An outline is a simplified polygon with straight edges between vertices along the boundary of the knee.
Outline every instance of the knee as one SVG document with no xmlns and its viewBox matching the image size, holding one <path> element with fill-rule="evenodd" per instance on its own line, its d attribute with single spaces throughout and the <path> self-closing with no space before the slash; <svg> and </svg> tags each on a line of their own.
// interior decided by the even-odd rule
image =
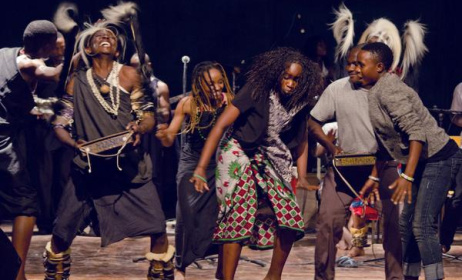
<svg viewBox="0 0 462 280">
<path fill-rule="evenodd" d="M 437 229 L 436 228 L 436 224 L 434 228 L 431 223 L 427 222 L 423 219 L 415 219 L 412 224 L 412 231 L 417 241 L 418 240 L 422 240 L 433 234 L 436 234 Z"/>
</svg>

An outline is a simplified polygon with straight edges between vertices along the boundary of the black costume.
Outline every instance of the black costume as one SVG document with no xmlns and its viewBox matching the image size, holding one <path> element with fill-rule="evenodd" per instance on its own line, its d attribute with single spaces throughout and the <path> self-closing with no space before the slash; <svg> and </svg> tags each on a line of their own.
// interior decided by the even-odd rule
<svg viewBox="0 0 462 280">
<path fill-rule="evenodd" d="M 165 232 L 165 221 L 155 186 L 152 182 L 151 160 L 148 154 L 139 147 L 135 148 L 129 143 L 119 158 L 121 171 L 117 170 L 116 157 L 108 158 L 91 157 L 92 173 L 87 172 L 88 163 L 81 153 L 74 158 L 71 174 L 71 179 L 64 190 L 52 235 L 58 236 L 69 245 L 75 237 L 78 230 L 86 224 L 91 210 L 96 210 L 99 223 L 103 246 L 119 241 L 126 237 L 149 235 Z M 85 71 L 80 71 L 75 78 L 73 99 L 74 111 L 74 137 L 88 141 L 124 131 L 127 124 L 132 120 L 130 94 L 120 88 L 120 104 L 117 117 L 107 113 L 97 100 L 87 80 Z M 117 90 L 105 95 L 104 99 L 109 100 L 109 95 Z"/>
<path fill-rule="evenodd" d="M 177 175 L 177 186 L 178 195 L 176 229 L 175 235 L 176 255 L 176 267 L 183 270 L 197 258 L 203 258 L 206 254 L 212 242 L 212 237 L 218 215 L 218 207 L 216 195 L 215 180 L 215 174 L 216 162 L 214 157 L 212 157 L 206 171 L 207 179 L 207 183 L 210 190 L 204 193 L 200 193 L 195 190 L 194 184 L 189 181 L 198 162 L 207 137 L 214 125 L 216 120 L 223 111 L 225 107 L 221 107 L 215 112 L 210 112 L 196 113 L 200 116 L 200 120 L 193 132 L 186 133 L 183 137 L 179 167 Z"/>
<path fill-rule="evenodd" d="M 25 141 L 25 132 L 28 128 L 28 124 L 31 117 L 29 113 L 35 105 L 31 91 L 28 84 L 22 77 L 19 71 L 16 60 L 18 56 L 20 48 L 5 48 L 0 50 L 0 158 L 0 218 L 22 216 L 37 216 L 38 212 L 37 197 L 37 191 L 30 183 L 29 175 L 26 169 L 26 163 L 27 151 Z"/>
</svg>

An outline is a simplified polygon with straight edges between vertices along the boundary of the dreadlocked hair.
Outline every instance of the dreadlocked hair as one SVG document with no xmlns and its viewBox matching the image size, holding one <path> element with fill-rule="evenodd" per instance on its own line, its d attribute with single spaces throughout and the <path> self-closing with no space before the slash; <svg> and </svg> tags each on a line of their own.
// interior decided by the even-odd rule
<svg viewBox="0 0 462 280">
<path fill-rule="evenodd" d="M 246 75 L 248 83 L 252 86 L 253 90 L 250 96 L 255 100 L 264 99 L 269 98 L 269 93 L 273 90 L 279 93 L 280 89 L 280 83 L 287 68 L 293 63 L 299 64 L 302 68 L 302 73 L 299 79 L 298 85 L 293 91 L 287 104 L 288 108 L 292 108 L 298 105 L 307 103 L 313 105 L 315 101 L 315 97 L 319 95 L 322 89 L 322 80 L 318 66 L 298 51 L 294 49 L 285 47 L 281 47 L 274 50 L 268 51 L 255 57 L 254 61 Z"/>
<path fill-rule="evenodd" d="M 214 94 L 215 90 L 214 85 L 206 81 L 212 81 L 210 70 L 215 69 L 219 71 L 223 77 L 224 85 L 223 93 L 224 93 L 228 102 L 227 105 L 234 98 L 234 94 L 231 88 L 225 71 L 221 64 L 213 61 L 205 61 L 195 65 L 192 75 L 192 86 L 190 107 L 191 117 L 189 123 L 185 128 L 185 132 L 195 131 L 193 129 L 204 129 L 214 124 L 212 122 L 204 127 L 198 127 L 203 111 L 210 111 L 214 113 L 218 110 L 222 101 L 221 96 L 219 97 Z"/>
</svg>

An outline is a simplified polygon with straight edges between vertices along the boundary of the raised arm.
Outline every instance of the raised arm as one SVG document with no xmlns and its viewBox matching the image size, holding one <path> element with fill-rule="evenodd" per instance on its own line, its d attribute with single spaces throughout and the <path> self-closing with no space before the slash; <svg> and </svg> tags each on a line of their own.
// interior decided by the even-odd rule
<svg viewBox="0 0 462 280">
<path fill-rule="evenodd" d="M 32 59 L 25 57 L 18 58 L 18 67 L 23 77 L 28 81 L 36 80 L 41 81 L 49 81 L 58 82 L 59 80 L 60 74 L 62 70 L 63 64 L 61 64 L 56 67 L 52 67 L 46 66 L 43 60 L 39 59 Z"/>
<path fill-rule="evenodd" d="M 218 119 L 216 123 L 211 131 L 208 136 L 206 142 L 202 151 L 200 159 L 196 168 L 194 171 L 194 176 L 189 180 L 194 184 L 197 191 L 202 193 L 204 190 L 209 191 L 206 180 L 206 169 L 209 163 L 210 159 L 214 154 L 217 148 L 219 142 L 224 133 L 229 126 L 233 124 L 240 114 L 239 109 L 235 107 L 231 102 L 222 114 Z"/>
<path fill-rule="evenodd" d="M 174 116 L 170 125 L 164 124 L 159 124 L 157 129 L 156 136 L 161 142 L 163 146 L 167 147 L 171 147 L 177 134 L 180 130 L 184 119 L 185 118 L 185 114 L 189 114 L 190 108 L 191 97 L 189 96 L 181 99 L 177 106 L 175 110 Z"/>
</svg>

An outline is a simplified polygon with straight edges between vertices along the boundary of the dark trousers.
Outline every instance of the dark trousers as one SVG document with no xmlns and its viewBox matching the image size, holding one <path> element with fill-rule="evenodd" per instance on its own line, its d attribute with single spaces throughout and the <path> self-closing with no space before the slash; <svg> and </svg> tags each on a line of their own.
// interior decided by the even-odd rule
<svg viewBox="0 0 462 280">
<path fill-rule="evenodd" d="M 457 174 L 453 197 L 447 201 L 445 207 L 444 218 L 443 218 L 440 230 L 440 243 L 448 248 L 452 245 L 457 227 L 458 224 L 461 220 L 460 213 L 462 213 L 462 165 Z"/>
<path fill-rule="evenodd" d="M 343 184 L 339 184 L 339 178 L 335 178 L 334 171 L 330 168 L 325 176 L 317 225 L 317 234 L 315 252 L 315 280 L 329 280 L 335 278 L 335 263 L 337 250 L 336 245 L 342 237 L 343 231 L 343 227 L 346 223 L 349 213 L 348 208 L 351 202 L 355 197 L 353 193 L 347 189 Z M 398 219 L 399 214 L 398 207 L 389 201 L 382 201 L 383 205 L 383 215 L 384 223 L 383 244 L 385 252 L 385 272 L 387 280 L 394 279 L 402 279 L 401 258 L 401 248 L 399 232 Z M 381 173 L 381 184 L 380 188 L 384 198 L 388 197 L 387 192 L 389 184 L 397 178 L 396 164 L 388 164 Z M 347 179 L 358 192 L 370 173 L 370 170 L 362 170 L 354 174 L 354 180 Z"/>
<path fill-rule="evenodd" d="M 405 203 L 404 207 L 400 220 L 400 226 L 402 239 L 403 253 L 403 269 L 404 275 L 416 277 L 420 275 L 422 264 L 424 269 L 426 279 L 444 279 L 444 274 L 441 247 L 438 236 L 437 226 L 437 220 L 451 184 L 455 183 L 457 175 L 462 165 L 462 150 L 459 150 L 449 158 L 435 162 L 430 162 L 425 164 L 421 163 L 418 167 L 414 176 L 416 180 L 412 187 L 412 204 Z"/>
</svg>

